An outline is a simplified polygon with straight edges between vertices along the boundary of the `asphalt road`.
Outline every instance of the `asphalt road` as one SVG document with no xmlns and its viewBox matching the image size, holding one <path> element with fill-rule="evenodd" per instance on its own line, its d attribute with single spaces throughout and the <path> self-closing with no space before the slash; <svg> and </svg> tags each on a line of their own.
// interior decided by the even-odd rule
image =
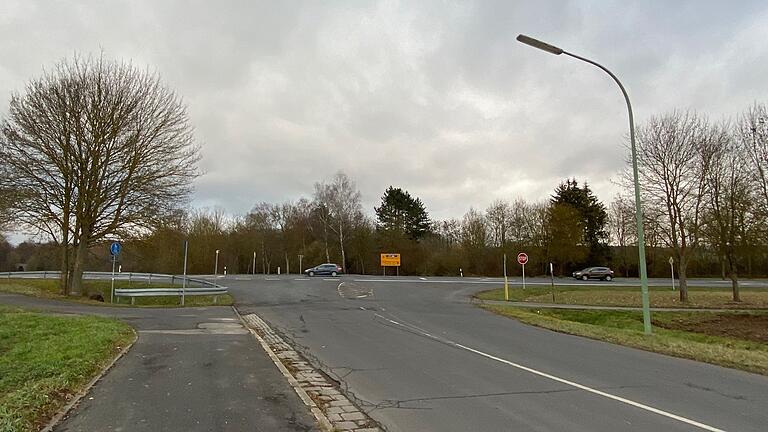
<svg viewBox="0 0 768 432">
<path fill-rule="evenodd" d="M 513 431 L 698 431 L 702 430 L 765 431 L 768 423 L 768 378 L 761 376 L 687 360 L 679 359 L 535 328 L 476 308 L 468 302 L 468 294 L 497 285 L 499 280 L 432 278 L 392 278 L 348 276 L 340 279 L 258 275 L 220 278 L 234 296 L 240 311 L 257 313 L 290 339 L 359 399 L 366 411 L 390 431 Z M 701 283 L 719 286 L 719 280 Z M 762 280 L 754 286 L 766 286 Z"/>
<path fill-rule="evenodd" d="M 96 385 L 64 421 L 54 429 L 59 432 L 85 431 L 317 431 L 314 418 L 252 335 L 243 327 L 230 307 L 162 308 L 128 308 L 92 306 L 0 293 L 0 303 L 66 314 L 96 314 L 124 320 L 138 330 L 138 339 L 133 347 Z"/>
</svg>

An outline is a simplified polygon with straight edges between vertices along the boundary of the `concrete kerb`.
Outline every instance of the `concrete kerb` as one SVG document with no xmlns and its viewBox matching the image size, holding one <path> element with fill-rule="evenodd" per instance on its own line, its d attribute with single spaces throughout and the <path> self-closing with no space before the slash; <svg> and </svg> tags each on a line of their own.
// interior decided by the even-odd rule
<svg viewBox="0 0 768 432">
<path fill-rule="evenodd" d="M 380 427 L 373 427 L 373 421 L 336 388 L 335 384 L 331 382 L 320 372 L 312 367 L 305 359 L 270 328 L 267 323 L 255 314 L 241 315 L 233 305 L 233 309 L 243 324 L 254 336 L 305 404 L 308 406 L 322 428 L 327 431 L 381 432 Z M 295 372 L 288 369 L 289 365 Z"/>
<path fill-rule="evenodd" d="M 73 397 L 71 401 L 64 406 L 48 423 L 40 432 L 51 432 L 77 404 L 81 401 L 83 397 L 87 395 L 91 388 L 113 367 L 132 347 L 138 339 L 138 334 L 135 329 L 131 328 L 134 334 L 133 340 L 118 353 L 109 364 L 104 367 L 84 388 Z"/>
</svg>

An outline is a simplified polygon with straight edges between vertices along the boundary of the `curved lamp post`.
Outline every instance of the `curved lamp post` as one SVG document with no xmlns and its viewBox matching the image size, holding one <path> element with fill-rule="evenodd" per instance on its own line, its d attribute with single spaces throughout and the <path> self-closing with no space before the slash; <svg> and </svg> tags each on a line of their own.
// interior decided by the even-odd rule
<svg viewBox="0 0 768 432">
<path fill-rule="evenodd" d="M 638 240 L 638 247 L 643 313 L 644 334 L 651 334 L 652 330 L 650 317 L 648 283 L 645 253 L 645 245 L 643 225 L 643 217 L 638 176 L 637 157 L 635 141 L 634 122 L 632 109 L 629 97 L 623 85 L 613 73 L 603 66 L 593 61 L 566 51 L 560 48 L 521 34 L 516 39 L 520 42 L 547 52 L 557 55 L 564 54 L 593 65 L 599 68 L 605 72 L 618 84 L 625 99 L 628 109 L 632 159 L 636 212 L 636 217 Z"/>
</svg>

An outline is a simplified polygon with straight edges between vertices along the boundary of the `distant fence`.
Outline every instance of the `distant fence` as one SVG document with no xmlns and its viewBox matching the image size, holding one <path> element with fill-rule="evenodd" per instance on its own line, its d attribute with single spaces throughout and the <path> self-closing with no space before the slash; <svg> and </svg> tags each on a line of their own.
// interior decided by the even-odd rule
<svg viewBox="0 0 768 432">
<path fill-rule="evenodd" d="M 221 286 L 213 282 L 204 279 L 187 277 L 180 275 L 128 272 L 114 273 L 115 280 L 119 280 L 147 284 L 158 283 L 162 281 L 166 281 L 172 285 L 179 284 L 183 284 L 185 278 L 187 287 L 202 287 L 221 288 Z M 4 278 L 9 279 L 13 278 L 46 279 L 60 279 L 60 271 L 25 271 L 23 272 L 0 272 L 0 278 Z M 84 279 L 99 280 L 111 280 L 112 276 L 112 272 L 83 272 Z"/>
<path fill-rule="evenodd" d="M 214 303 L 218 303 L 218 296 L 228 294 L 228 288 L 204 279 L 187 277 L 176 275 L 148 273 L 121 272 L 114 274 L 114 279 L 136 284 L 136 288 L 114 288 L 114 298 L 125 297 L 130 297 L 133 305 L 136 297 L 179 296 L 183 306 L 185 296 L 214 296 Z M 0 272 L 0 279 L 60 279 L 61 271 L 26 271 L 24 272 Z M 82 278 L 92 280 L 111 280 L 113 276 L 111 272 L 84 272 Z M 182 284 L 186 287 L 139 288 L 142 284 L 163 283 L 160 281 L 168 281 L 171 285 Z"/>
</svg>

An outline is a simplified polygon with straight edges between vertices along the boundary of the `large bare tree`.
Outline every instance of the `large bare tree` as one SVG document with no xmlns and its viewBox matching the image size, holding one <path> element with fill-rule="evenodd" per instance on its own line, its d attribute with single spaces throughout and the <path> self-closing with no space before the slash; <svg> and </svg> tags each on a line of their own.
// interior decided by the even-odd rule
<svg viewBox="0 0 768 432">
<path fill-rule="evenodd" d="M 737 124 L 735 134 L 745 152 L 752 169 L 753 176 L 752 177 L 754 184 L 759 192 L 759 201 L 763 212 L 768 213 L 768 107 L 764 104 L 756 103 L 740 115 Z"/>
<path fill-rule="evenodd" d="M 22 93 L 12 94 L 8 118 L 3 122 L 0 159 L 5 171 L 2 188 L 15 194 L 11 207 L 19 224 L 46 234 L 62 247 L 62 291 L 69 293 L 67 274 L 71 268 L 71 293 L 82 292 L 82 272 L 88 248 L 106 240 L 129 237 L 185 202 L 190 194 L 192 180 L 199 174 L 196 167 L 199 157 L 186 109 L 180 97 L 162 84 L 157 75 L 129 64 L 97 57 L 75 57 L 56 64 L 52 71 L 30 81 Z"/>
<path fill-rule="evenodd" d="M 692 253 L 698 244 L 700 238 L 701 218 L 705 200 L 707 163 L 702 152 L 712 139 L 714 131 L 707 119 L 693 112 L 675 111 L 658 117 L 652 117 L 643 125 L 637 129 L 637 150 L 640 185 L 649 214 L 663 215 L 663 219 L 654 219 L 658 223 L 666 246 L 672 249 L 674 257 L 678 263 L 680 286 L 680 301 L 688 301 L 687 281 L 687 269 Z"/>
<path fill-rule="evenodd" d="M 343 271 L 346 272 L 347 266 L 346 262 L 345 241 L 353 224 L 355 219 L 362 216 L 361 194 L 357 188 L 354 181 L 342 172 L 338 172 L 329 182 L 320 182 L 315 184 L 314 200 L 318 209 L 318 216 L 322 219 L 325 230 L 329 229 L 335 233 L 338 238 Z"/>
<path fill-rule="evenodd" d="M 704 219 L 705 223 L 704 234 L 723 261 L 732 284 L 732 295 L 735 302 L 741 301 L 740 297 L 738 277 L 738 263 L 754 232 L 762 223 L 761 212 L 756 211 L 756 195 L 752 186 L 753 176 L 750 165 L 744 162 L 749 159 L 748 153 L 754 150 L 749 143 L 735 139 L 739 131 L 731 135 L 728 126 L 722 125 L 705 152 L 710 161 L 706 177 L 708 188 L 707 194 L 708 200 Z"/>
</svg>

